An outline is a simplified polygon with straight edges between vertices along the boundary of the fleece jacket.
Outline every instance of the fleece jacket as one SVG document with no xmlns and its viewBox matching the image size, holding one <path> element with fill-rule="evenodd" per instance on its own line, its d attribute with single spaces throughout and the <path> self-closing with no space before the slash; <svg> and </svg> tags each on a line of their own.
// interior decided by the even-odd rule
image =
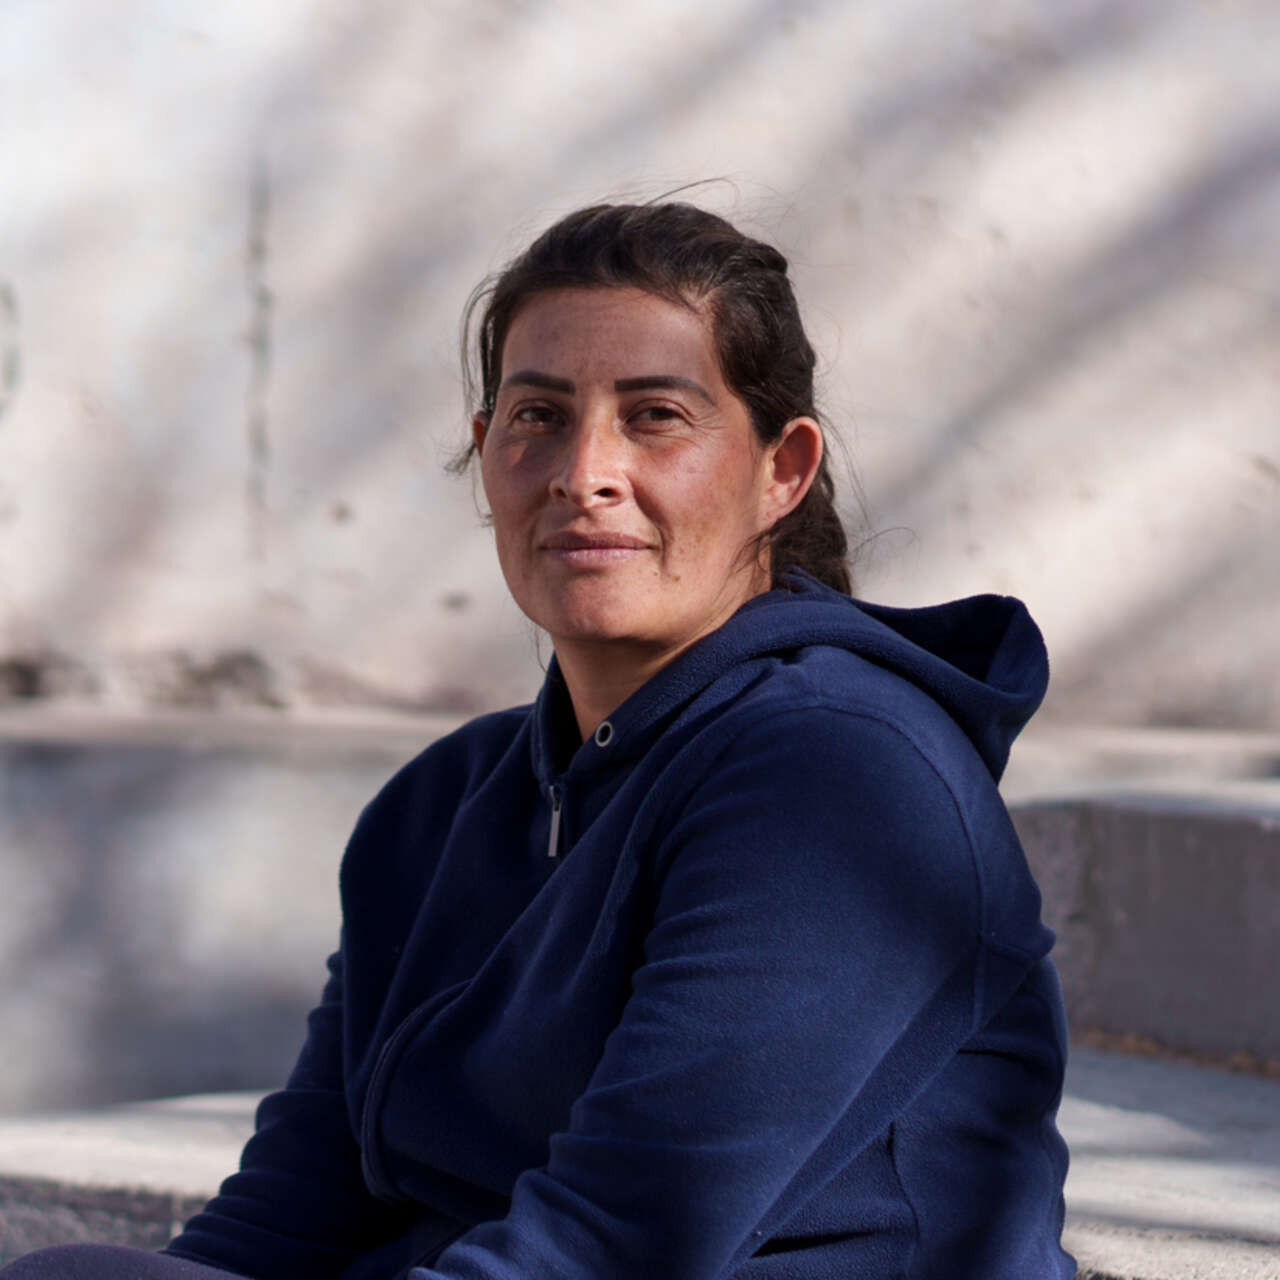
<svg viewBox="0 0 1280 1280">
<path fill-rule="evenodd" d="M 1069 1280 L 1075 1267 L 1060 1247 L 1067 1152 L 1055 1126 L 1066 1052 L 1065 1020 L 1037 890 L 996 787 L 1013 737 L 1041 700 L 1048 672 L 1041 636 L 1019 601 L 987 595 L 914 611 L 870 606 L 795 575 L 670 662 L 582 742 L 554 661 L 535 705 L 479 718 L 429 747 L 386 786 L 361 815 L 341 868 L 344 932 L 302 1053 L 284 1089 L 264 1099 L 238 1171 L 168 1250 L 261 1280 L 621 1280 L 890 1280 Z"/>
</svg>

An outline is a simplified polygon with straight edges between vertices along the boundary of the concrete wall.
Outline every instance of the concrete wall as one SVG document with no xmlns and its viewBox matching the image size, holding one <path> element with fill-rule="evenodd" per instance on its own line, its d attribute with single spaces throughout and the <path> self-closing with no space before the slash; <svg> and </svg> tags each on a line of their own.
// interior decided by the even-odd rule
<svg viewBox="0 0 1280 1280">
<path fill-rule="evenodd" d="M 230 0 L 208 7 L 154 0 L 44 0 L 6 5 L 0 55 L 0 697 L 62 696 L 126 709 L 234 703 L 303 708 L 345 703 L 468 711 L 522 697 L 538 679 L 538 645 L 505 594 L 468 488 L 439 472 L 465 424 L 454 349 L 457 318 L 470 287 L 557 214 L 599 196 L 649 196 L 685 181 L 726 176 L 696 197 L 780 243 L 791 257 L 824 364 L 826 402 L 858 467 L 877 537 L 864 555 L 863 592 L 896 603 L 989 589 L 1024 594 L 1042 621 L 1055 656 L 1057 716 L 1116 722 L 1280 727 L 1280 652 L 1272 639 L 1280 596 L 1280 114 L 1280 9 L 1270 0 L 914 0 L 867 6 L 824 0 L 723 0 L 709 5 L 331 0 Z"/>
</svg>

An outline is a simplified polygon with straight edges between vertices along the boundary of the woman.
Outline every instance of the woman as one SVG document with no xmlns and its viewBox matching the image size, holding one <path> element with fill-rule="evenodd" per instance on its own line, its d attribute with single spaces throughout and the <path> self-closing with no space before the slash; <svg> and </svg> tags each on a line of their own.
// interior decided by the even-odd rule
<svg viewBox="0 0 1280 1280">
<path fill-rule="evenodd" d="M 1020 603 L 988 596 L 915 611 L 853 603 L 813 394 L 813 361 L 780 253 L 690 205 L 586 208 L 550 228 L 478 298 L 478 400 L 472 431 L 504 576 L 519 606 L 553 638 L 555 654 L 536 705 L 482 717 L 428 748 L 363 813 L 343 861 L 343 941 L 288 1086 L 264 1101 L 240 1170 L 160 1256 L 71 1247 L 31 1256 L 4 1276 L 216 1276 L 218 1267 L 262 1280 L 542 1280 L 546 1277 L 1058 1279 L 1075 1273 L 1059 1244 L 1066 1151 L 1055 1129 L 1066 1033 L 1037 892 L 996 789 L 1012 737 L 1040 702 L 1047 673 L 1041 638 Z"/>
</svg>

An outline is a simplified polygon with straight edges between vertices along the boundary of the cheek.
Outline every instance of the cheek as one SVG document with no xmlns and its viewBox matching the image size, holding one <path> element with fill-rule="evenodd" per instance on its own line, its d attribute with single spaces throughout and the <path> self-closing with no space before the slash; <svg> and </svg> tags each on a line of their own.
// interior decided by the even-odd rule
<svg viewBox="0 0 1280 1280">
<path fill-rule="evenodd" d="M 491 453 L 482 460 L 481 480 L 485 498 L 495 529 L 500 535 L 509 524 L 518 505 L 517 487 L 513 483 L 513 475 L 510 468 L 498 464 Z"/>
<path fill-rule="evenodd" d="M 679 484 L 673 487 L 668 477 L 661 521 L 680 555 L 700 560 L 700 566 L 711 572 L 719 561 L 732 560 L 757 533 L 758 495 L 743 477 L 726 468 L 711 466 L 694 475 L 685 471 Z"/>
<path fill-rule="evenodd" d="M 535 504 L 545 492 L 548 475 L 556 459 L 544 449 L 504 441 L 494 443 L 481 457 L 480 475 L 486 498 L 492 508 L 500 505 L 508 510 L 520 510 Z"/>
</svg>

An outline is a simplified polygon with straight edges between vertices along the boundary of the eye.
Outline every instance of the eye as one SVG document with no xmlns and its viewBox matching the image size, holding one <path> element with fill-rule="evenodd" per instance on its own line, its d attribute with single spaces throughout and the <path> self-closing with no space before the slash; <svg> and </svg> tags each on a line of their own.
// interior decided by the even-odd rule
<svg viewBox="0 0 1280 1280">
<path fill-rule="evenodd" d="M 639 427 L 658 429 L 674 425 L 684 421 L 685 415 L 679 407 L 666 403 L 641 405 L 630 414 L 629 421 Z"/>
<path fill-rule="evenodd" d="M 511 420 L 528 429 L 543 429 L 556 426 L 561 423 L 563 416 L 560 410 L 554 406 L 543 402 L 527 402 L 516 406 L 511 414 Z"/>
</svg>

